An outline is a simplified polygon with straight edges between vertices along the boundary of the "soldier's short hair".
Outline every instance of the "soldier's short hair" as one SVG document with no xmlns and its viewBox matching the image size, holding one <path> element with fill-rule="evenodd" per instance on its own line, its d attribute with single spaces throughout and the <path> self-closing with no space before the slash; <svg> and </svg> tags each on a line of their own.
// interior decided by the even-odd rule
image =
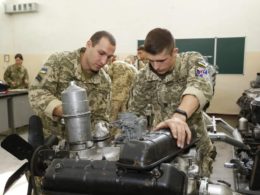
<svg viewBox="0 0 260 195">
<path fill-rule="evenodd" d="M 111 44 L 111 45 L 115 46 L 116 45 L 116 41 L 113 35 L 110 33 L 106 31 L 98 31 L 92 35 L 90 39 L 92 41 L 92 45 L 94 46 L 99 43 L 100 39 L 104 37 L 108 39 Z"/>
<path fill-rule="evenodd" d="M 86 49 L 85 47 L 81 47 L 80 50 L 81 55 L 83 53 L 85 53 Z"/>
<path fill-rule="evenodd" d="M 144 44 L 141 45 L 140 44 L 137 50 L 138 51 L 142 50 L 140 51 L 145 51 Z"/>
<path fill-rule="evenodd" d="M 145 51 L 153 55 L 158 54 L 164 51 L 165 49 L 170 53 L 172 52 L 175 46 L 175 40 L 173 36 L 169 30 L 160 28 L 156 28 L 152 30 L 147 34 L 144 44 Z"/>
<path fill-rule="evenodd" d="M 15 55 L 15 59 L 17 58 L 21 58 L 19 59 L 23 60 L 23 58 L 22 54 L 19 53 Z"/>
</svg>

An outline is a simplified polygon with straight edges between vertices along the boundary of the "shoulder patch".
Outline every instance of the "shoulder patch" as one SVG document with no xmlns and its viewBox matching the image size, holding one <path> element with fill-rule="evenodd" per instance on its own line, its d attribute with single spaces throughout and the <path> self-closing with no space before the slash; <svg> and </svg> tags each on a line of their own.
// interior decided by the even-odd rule
<svg viewBox="0 0 260 195">
<path fill-rule="evenodd" d="M 204 78 L 204 77 L 208 75 L 208 71 L 207 68 L 203 67 L 197 67 L 195 72 L 195 76 L 198 77 Z"/>
</svg>

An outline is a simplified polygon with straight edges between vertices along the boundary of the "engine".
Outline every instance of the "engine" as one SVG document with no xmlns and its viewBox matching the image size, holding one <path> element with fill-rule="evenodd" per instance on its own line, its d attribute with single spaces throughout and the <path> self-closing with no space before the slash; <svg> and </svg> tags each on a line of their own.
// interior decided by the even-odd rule
<svg viewBox="0 0 260 195">
<path fill-rule="evenodd" d="M 112 124 L 122 130 L 122 135 L 113 140 L 104 132 L 107 132 L 104 124 L 98 122 L 92 130 L 90 123 L 90 114 L 86 91 L 72 83 L 71 86 L 62 93 L 62 98 L 67 139 L 62 141 L 52 149 L 39 150 L 33 162 L 36 164 L 40 162 L 46 162 L 45 166 L 33 166 L 36 167 L 48 167 L 44 170 L 38 171 L 43 173 L 42 187 L 46 194 L 64 194 L 68 193 L 77 194 L 102 194 L 106 193 L 127 194 L 139 193 L 140 194 L 174 194 L 178 195 L 187 194 L 194 194 L 196 190 L 197 182 L 196 178 L 199 174 L 199 170 L 196 164 L 196 157 L 195 144 L 197 140 L 194 136 L 192 142 L 183 149 L 178 148 L 169 131 L 165 130 L 151 133 L 146 130 L 146 121 L 130 113 L 122 113 L 117 121 Z M 188 185 L 193 187 L 188 189 Z M 179 158 L 182 154 L 183 158 Z"/>
<path fill-rule="evenodd" d="M 62 93 L 62 98 L 67 139 L 58 142 L 53 136 L 43 142 L 40 120 L 30 120 L 29 131 L 29 144 L 17 135 L 10 135 L 0 145 L 21 160 L 27 159 L 28 163 L 23 165 L 6 184 L 5 193 L 17 177 L 27 170 L 31 172 L 31 185 L 36 191 L 35 176 L 41 177 L 41 189 L 46 194 L 56 195 L 61 194 L 90 195 L 111 193 L 126 195 L 136 193 L 140 194 L 189 195 L 225 195 L 240 194 L 235 192 L 226 184 L 212 181 L 208 178 L 201 178 L 198 163 L 198 155 L 195 147 L 197 140 L 195 130 L 192 130 L 192 141 L 182 149 L 178 148 L 175 140 L 168 129 L 153 132 L 147 131 L 145 119 L 129 113 L 122 113 L 117 121 L 112 124 L 122 130 L 122 135 L 114 139 L 110 138 L 106 124 L 102 122 L 96 124 L 92 127 L 90 120 L 90 114 L 86 91 L 73 83 Z M 209 135 L 214 140 L 221 138 L 236 148 L 236 159 L 231 159 L 232 166 L 239 181 L 249 181 L 250 191 L 258 192 L 259 184 L 255 181 L 259 181 L 259 141 L 256 145 L 251 140 L 256 140 L 255 133 L 248 137 L 250 130 L 243 130 L 246 134 L 242 133 L 243 139 L 240 135 L 240 131 L 232 129 L 233 134 L 231 138 L 215 132 Z M 209 118 L 210 124 L 216 124 L 215 120 Z M 246 157 L 247 163 L 242 163 Z"/>
<path fill-rule="evenodd" d="M 244 148 L 235 148 L 235 157 L 237 157 L 229 162 L 233 163 L 235 180 L 236 187 L 237 191 L 238 191 L 244 194 L 260 194 L 260 135 L 260 97 L 256 97 L 250 102 L 251 112 L 249 119 L 243 117 L 239 119 L 239 124 L 238 129 L 241 136 L 244 144 L 248 146 L 249 149 L 245 150 Z"/>
<path fill-rule="evenodd" d="M 84 116 L 89 120 L 89 113 L 86 97 L 71 101 L 64 101 L 82 96 L 76 93 L 85 94 L 82 90 L 75 86 L 64 92 L 63 97 L 63 105 L 69 107 L 68 112 L 75 111 L 75 113 L 64 114 L 66 128 L 68 137 L 66 143 L 60 144 L 56 147 L 54 155 L 47 155 L 48 151 L 41 151 L 46 154 L 40 154 L 37 156 L 52 156 L 52 160 L 48 164 L 43 176 L 42 187 L 47 194 L 64 194 L 68 193 L 77 194 L 103 194 L 107 193 L 124 194 L 131 194 L 135 193 L 142 194 L 173 194 L 177 195 L 208 194 L 233 194 L 232 190 L 225 185 L 216 182 L 212 182 L 207 178 L 199 178 L 200 172 L 197 162 L 198 157 L 196 152 L 195 145 L 197 141 L 194 130 L 193 135 L 192 142 L 181 149 L 177 147 L 176 142 L 172 137 L 170 132 L 166 129 L 155 132 L 148 132 L 146 126 L 147 124 L 144 118 L 138 117 L 130 113 L 121 113 L 118 120 L 112 124 L 122 130 L 122 135 L 114 140 L 110 140 L 109 136 L 94 136 L 101 134 L 92 131 L 89 122 L 81 123 L 87 125 L 82 128 L 77 127 L 79 117 L 81 120 Z M 88 131 L 87 136 L 92 134 L 92 138 L 88 139 L 81 136 L 74 140 L 75 136 L 82 135 L 79 131 L 81 129 L 84 131 Z M 75 120 L 75 125 L 68 125 L 67 120 Z M 44 162 L 46 159 L 38 159 L 38 162 Z M 100 128 L 94 128 L 94 131 L 100 131 Z M 59 155 L 61 152 L 66 156 Z M 81 111 L 77 111 L 79 107 Z M 69 121 L 69 124 L 74 122 Z M 73 105 L 76 103 L 80 105 Z M 72 135 L 73 139 L 69 136 Z M 53 153 L 53 151 L 48 152 Z"/>
</svg>

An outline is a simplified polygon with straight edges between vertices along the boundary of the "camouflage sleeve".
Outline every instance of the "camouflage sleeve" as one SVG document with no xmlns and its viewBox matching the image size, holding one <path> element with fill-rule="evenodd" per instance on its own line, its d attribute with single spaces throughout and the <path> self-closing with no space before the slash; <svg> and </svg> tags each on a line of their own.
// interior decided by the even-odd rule
<svg viewBox="0 0 260 195">
<path fill-rule="evenodd" d="M 55 55 L 51 55 L 47 61 L 41 69 L 35 79 L 31 85 L 29 89 L 29 100 L 32 107 L 36 114 L 43 114 L 54 120 L 55 119 L 52 114 L 55 107 L 63 104 L 62 103 L 55 95 L 56 94 L 57 94 L 60 70 L 59 58 L 57 54 Z"/>
<path fill-rule="evenodd" d="M 109 122 L 109 113 L 111 105 L 111 89 L 112 91 L 111 81 L 107 74 L 107 76 L 106 79 L 102 80 L 102 82 L 98 84 L 92 86 L 87 93 L 89 93 L 89 98 L 90 102 L 91 112 L 92 123 L 95 124 L 101 121 Z"/>
<path fill-rule="evenodd" d="M 114 65 L 113 64 L 109 64 L 111 65 L 108 65 L 107 73 L 109 76 L 112 81 L 113 79 L 113 69 Z"/>
<path fill-rule="evenodd" d="M 94 119 L 94 124 L 95 124 L 100 121 L 110 122 L 109 115 L 111 113 L 109 113 L 111 105 L 111 85 L 106 89 L 110 89 L 110 91 L 104 92 L 100 94 L 99 95 L 96 100 L 96 101 L 100 103 L 92 114 Z"/>
<path fill-rule="evenodd" d="M 199 101 L 200 105 L 198 111 L 202 110 L 206 103 L 208 103 L 211 99 L 213 95 L 213 87 L 210 78 L 208 70 L 208 65 L 200 54 L 196 52 L 193 52 L 189 58 L 188 61 L 188 65 L 189 69 L 187 81 L 187 87 L 183 93 L 182 96 L 189 94 L 192 95 L 196 96 Z"/>
<path fill-rule="evenodd" d="M 138 71 L 133 65 L 130 65 L 132 71 L 135 75 L 139 72 Z"/>
<path fill-rule="evenodd" d="M 142 74 L 138 74 L 135 78 L 131 89 L 130 92 L 130 96 L 128 102 L 128 112 L 132 112 L 138 115 L 145 115 L 145 107 L 146 109 L 148 102 L 147 104 L 148 97 L 146 97 L 146 84 L 144 83 L 143 82 L 144 75 Z"/>
<path fill-rule="evenodd" d="M 9 68 L 8 66 L 4 74 L 4 79 L 6 83 L 10 86 L 11 86 L 12 79 L 10 78 L 11 72 L 10 67 L 11 69 L 10 65 Z"/>
</svg>

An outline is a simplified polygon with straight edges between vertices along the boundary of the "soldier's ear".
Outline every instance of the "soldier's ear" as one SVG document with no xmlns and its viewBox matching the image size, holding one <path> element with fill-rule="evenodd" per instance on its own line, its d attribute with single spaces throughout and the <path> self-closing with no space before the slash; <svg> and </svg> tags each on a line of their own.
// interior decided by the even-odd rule
<svg viewBox="0 0 260 195">
<path fill-rule="evenodd" d="M 92 41 L 90 39 L 88 42 L 87 40 L 86 48 L 88 48 L 92 47 Z"/>
<path fill-rule="evenodd" d="M 176 55 L 179 51 L 179 49 L 178 48 L 174 48 L 173 51 L 173 55 Z"/>
</svg>

